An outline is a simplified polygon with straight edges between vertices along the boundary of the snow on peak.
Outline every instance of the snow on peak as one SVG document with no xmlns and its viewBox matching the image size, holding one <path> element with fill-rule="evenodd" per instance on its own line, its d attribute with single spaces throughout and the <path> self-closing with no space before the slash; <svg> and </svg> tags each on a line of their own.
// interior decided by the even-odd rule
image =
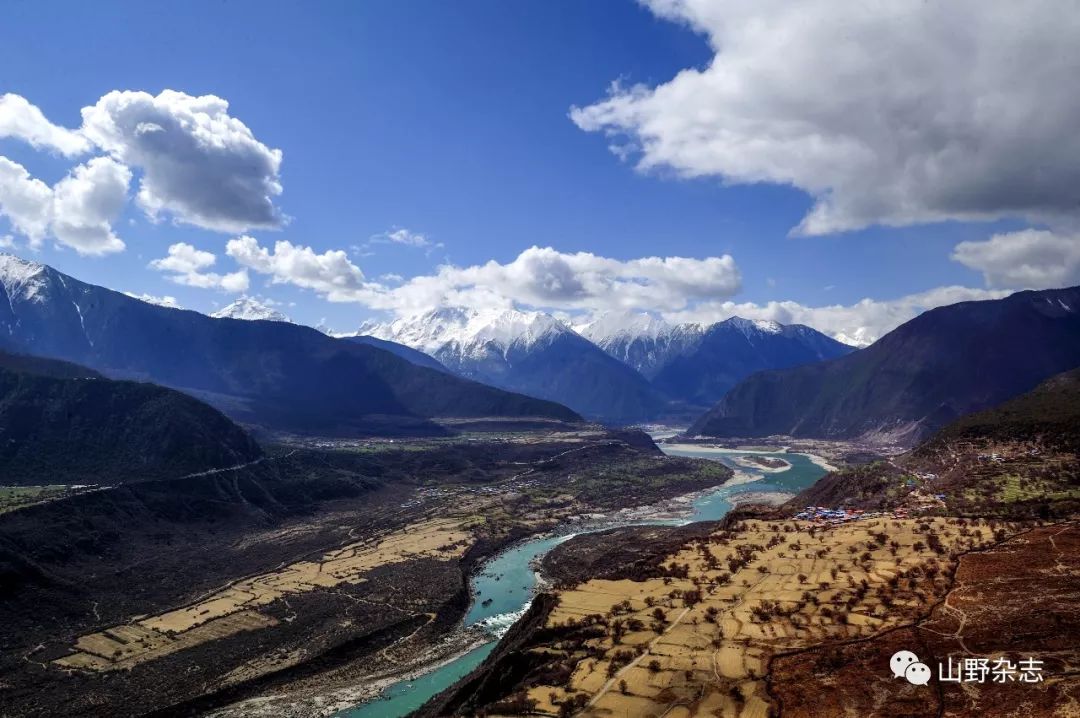
<svg viewBox="0 0 1080 718">
<path fill-rule="evenodd" d="M 656 339 L 672 331 L 673 327 L 665 320 L 655 315 L 645 312 L 619 311 L 621 312 L 607 312 L 592 316 L 588 322 L 574 326 L 575 331 L 596 344 L 603 345 L 619 338 L 631 339 L 636 338 Z"/>
<path fill-rule="evenodd" d="M 863 348 L 873 343 L 876 339 L 867 327 L 859 327 L 849 334 L 841 331 L 833 334 L 832 338 L 841 343 L 858 348 Z"/>
<path fill-rule="evenodd" d="M 365 322 L 356 334 L 364 334 L 406 345 L 432 355 L 448 347 L 455 346 L 460 353 L 493 345 L 504 352 L 512 346 L 530 346 L 545 337 L 571 331 L 568 327 L 557 319 L 543 312 L 508 309 L 480 310 L 452 307 L 443 307 L 409 317 L 397 319 L 385 324 Z"/>
<path fill-rule="evenodd" d="M 20 298 L 32 301 L 44 301 L 44 289 L 46 285 L 45 266 L 41 264 L 22 259 L 13 255 L 0 253 L 0 284 L 10 299 Z"/>
<path fill-rule="evenodd" d="M 281 312 L 262 302 L 252 297 L 242 296 L 229 305 L 210 315 L 215 318 L 228 318 L 244 320 L 265 320 L 291 323 L 291 319 Z"/>
<path fill-rule="evenodd" d="M 733 327 L 743 332 L 748 338 L 753 334 L 780 334 L 784 329 L 783 325 L 771 320 L 751 320 L 736 316 L 733 316 L 719 324 Z"/>
</svg>

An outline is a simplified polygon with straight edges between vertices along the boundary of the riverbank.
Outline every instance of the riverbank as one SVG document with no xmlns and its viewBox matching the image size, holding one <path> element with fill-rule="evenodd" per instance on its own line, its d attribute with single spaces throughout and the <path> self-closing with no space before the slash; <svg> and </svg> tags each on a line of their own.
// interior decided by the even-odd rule
<svg viewBox="0 0 1080 718">
<path fill-rule="evenodd" d="M 815 454 L 799 451 L 801 452 L 792 452 L 797 453 L 807 457 L 811 462 L 828 472 L 835 472 L 839 470 L 838 467 L 831 464 L 824 458 Z"/>
<path fill-rule="evenodd" d="M 247 699 L 209 713 L 213 718 L 324 718 L 334 716 L 362 718 L 401 715 L 410 711 L 399 709 L 427 689 L 426 682 L 442 689 L 441 682 L 472 670 L 518 618 L 526 611 L 536 593 L 550 588 L 536 570 L 537 558 L 551 547 L 582 533 L 592 533 L 629 525 L 689 523 L 695 513 L 695 505 L 733 482 L 728 482 L 653 503 L 605 512 L 592 512 L 575 516 L 554 529 L 527 535 L 486 555 L 469 573 L 470 602 L 457 627 L 438 639 L 422 631 L 378 655 L 382 669 L 354 673 L 344 666 L 341 673 L 308 678 L 284 692 Z M 530 554 L 535 548 L 539 556 L 519 557 Z"/>
<path fill-rule="evenodd" d="M 249 702 L 252 711 L 216 714 L 216 718 L 267 718 L 278 715 L 353 718 L 394 718 L 408 714 L 429 697 L 454 683 L 483 660 L 480 654 L 493 650 L 499 636 L 527 610 L 537 593 L 550 587 L 537 570 L 539 559 L 555 546 L 575 534 L 599 532 L 620 527 L 668 525 L 675 527 L 722 518 L 733 506 L 750 503 L 777 505 L 794 495 L 786 492 L 795 485 L 816 479 L 819 469 L 806 458 L 793 458 L 798 471 L 768 472 L 759 465 L 745 464 L 723 483 L 643 505 L 594 511 L 567 517 L 567 521 L 552 530 L 531 535 L 488 556 L 473 570 L 469 578 L 471 602 L 463 617 L 463 625 L 483 628 L 488 642 L 475 649 L 474 644 L 463 643 L 446 655 L 413 650 L 406 670 L 352 676 L 353 685 L 343 687 L 338 680 L 320 687 L 316 680 L 305 682 L 304 699 L 293 698 L 291 703 L 307 705 L 309 712 L 274 710 L 288 701 L 285 696 L 275 704 Z M 743 451 L 723 450 L 705 452 L 731 466 Z M 764 480 L 760 491 L 746 491 L 735 487 Z M 790 477 L 775 485 L 774 478 Z M 803 476 L 813 466 L 812 476 Z"/>
<path fill-rule="evenodd" d="M 795 497 L 795 494 L 785 492 L 773 491 L 763 491 L 761 492 L 751 491 L 733 493 L 726 498 L 732 505 L 737 507 L 752 504 L 762 504 L 772 506 L 780 506 Z"/>
<path fill-rule="evenodd" d="M 208 713 L 206 718 L 329 718 L 356 706 L 377 701 L 391 687 L 402 682 L 413 681 L 456 662 L 491 643 L 492 638 L 486 631 L 477 627 L 459 627 L 436 642 L 415 646 L 409 657 L 399 663 L 395 667 L 353 677 L 348 685 L 312 693 L 296 691 L 254 697 Z"/>
</svg>

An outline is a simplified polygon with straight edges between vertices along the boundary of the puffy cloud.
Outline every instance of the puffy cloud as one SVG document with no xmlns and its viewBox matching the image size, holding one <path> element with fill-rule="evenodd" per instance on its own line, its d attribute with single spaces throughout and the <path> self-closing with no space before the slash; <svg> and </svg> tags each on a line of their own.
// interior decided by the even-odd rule
<svg viewBox="0 0 1080 718">
<path fill-rule="evenodd" d="M 13 236 L 9 234 L 0 236 L 0 249 L 10 250 L 15 248 L 16 244 Z"/>
<path fill-rule="evenodd" d="M 66 177 L 58 182 L 53 190 L 53 218 L 51 229 L 58 242 L 73 248 L 81 255 L 100 255 L 122 251 L 126 245 L 112 231 L 112 223 L 122 210 L 127 198 L 127 191 L 132 175 L 129 169 L 109 158 L 99 157 L 77 167 Z"/>
<path fill-rule="evenodd" d="M 345 252 L 340 250 L 330 250 L 318 255 L 311 247 L 295 245 L 287 241 L 276 241 L 273 252 L 260 246 L 255 237 L 243 236 L 227 242 L 226 253 L 240 264 L 261 274 L 270 275 L 274 283 L 286 283 L 315 291 L 331 301 L 359 301 L 358 297 L 367 292 L 368 285 L 361 270 L 350 262 Z"/>
<path fill-rule="evenodd" d="M 598 256 L 587 252 L 563 253 L 550 248 L 531 247 L 507 264 L 492 261 L 471 267 L 442 266 L 433 274 L 414 277 L 393 288 L 366 280 L 361 270 L 351 263 L 343 251 L 329 251 L 318 255 L 313 249 L 278 240 L 273 251 L 260 246 L 256 239 L 246 236 L 229 241 L 226 252 L 243 266 L 282 282 L 314 290 L 334 302 L 358 302 L 373 308 L 405 315 L 440 306 L 465 306 L 508 307 L 516 304 L 560 310 L 596 310 L 638 308 L 677 310 L 699 300 L 729 297 L 739 290 L 741 279 L 737 266 L 730 256 L 695 259 L 679 257 L 649 257 L 625 261 Z"/>
<path fill-rule="evenodd" d="M 178 284 L 200 288 L 217 289 L 233 293 L 246 292 L 249 286 L 249 277 L 246 269 L 225 275 L 205 271 L 216 263 L 216 256 L 209 252 L 200 250 L 189 244 L 181 242 L 170 246 L 166 257 L 151 261 L 149 267 L 170 274 L 169 279 Z"/>
<path fill-rule="evenodd" d="M 181 309 L 182 308 L 175 297 L 169 296 L 159 296 L 143 293 L 138 294 L 130 292 L 124 292 L 125 295 L 148 303 L 169 308 Z"/>
<path fill-rule="evenodd" d="M 5 216 L 15 231 L 27 237 L 32 247 L 39 247 L 47 236 L 52 214 L 52 189 L 39 179 L 33 178 L 23 166 L 0 155 L 0 215 Z"/>
<path fill-rule="evenodd" d="M 415 277 L 390 291 L 384 301 L 373 306 L 400 313 L 410 313 L 441 305 L 492 306 L 523 305 L 564 311 L 633 309 L 676 310 L 698 300 L 728 297 L 740 290 L 741 277 L 733 258 L 727 255 L 702 259 L 678 257 L 648 257 L 624 261 L 600 256 L 588 252 L 566 253 L 534 246 L 521 252 L 513 261 L 503 264 L 493 261 L 470 267 L 441 266 L 434 275 Z"/>
<path fill-rule="evenodd" d="M 752 319 L 772 320 L 784 324 L 805 324 L 848 344 L 863 346 L 871 343 L 898 326 L 926 310 L 959 302 L 1001 298 L 1008 295 L 1009 291 L 949 286 L 944 286 L 890 300 L 863 299 L 851 305 L 831 305 L 812 307 L 791 301 L 775 301 L 764 304 L 725 302 L 706 302 L 685 311 L 667 313 L 664 318 L 674 323 L 695 322 L 710 324 L 734 316 Z"/>
<path fill-rule="evenodd" d="M 111 225 L 123 208 L 131 175 L 127 168 L 109 158 L 96 158 L 76 168 L 52 188 L 30 175 L 24 167 L 0 155 L 0 215 L 6 216 L 14 230 L 28 238 L 31 248 L 38 248 L 50 234 L 61 245 L 69 246 L 82 255 L 99 255 L 122 251 L 125 245 L 114 233 Z"/>
<path fill-rule="evenodd" d="M 1028 229 L 1016 232 L 997 234 L 985 241 L 969 241 L 960 243 L 955 248 L 951 258 L 970 268 L 982 272 L 988 286 L 997 287 L 1043 289 L 1075 285 L 1080 284 L 1080 235 L 1073 234 L 1065 235 L 1045 230 Z"/>
<path fill-rule="evenodd" d="M 620 156 L 635 157 L 639 170 L 669 170 L 685 177 L 715 177 L 736 184 L 763 182 L 795 186 L 815 198 L 815 205 L 793 232 L 810 235 L 852 230 L 877 223 L 894 226 L 951 219 L 978 220 L 1014 215 L 1051 223 L 1077 218 L 1080 198 L 1080 94 L 1066 91 L 1080 74 L 1080 16 L 1049 0 L 1020 3 L 994 2 L 838 3 L 829 1 L 646 0 L 656 15 L 687 24 L 706 36 L 716 55 L 706 67 L 686 69 L 658 87 L 614 85 L 607 99 L 571 111 L 571 119 L 583 130 L 606 132 Z"/>
<path fill-rule="evenodd" d="M 283 191 L 278 176 L 283 153 L 259 142 L 244 123 L 228 114 L 229 102 L 212 95 L 196 97 L 167 89 L 155 97 L 145 92 L 113 91 L 102 97 L 95 105 L 83 108 L 82 134 L 117 160 L 142 172 L 137 200 L 152 218 L 167 213 L 177 221 L 216 231 L 237 232 L 253 228 L 277 228 L 284 220 L 272 200 Z"/>
<path fill-rule="evenodd" d="M 40 109 L 21 96 L 9 93 L 0 96 L 0 138 L 13 137 L 27 142 L 33 147 L 54 150 L 66 156 L 72 156 L 82 154 L 90 149 L 90 143 L 81 133 L 52 124 L 44 115 Z"/>
</svg>

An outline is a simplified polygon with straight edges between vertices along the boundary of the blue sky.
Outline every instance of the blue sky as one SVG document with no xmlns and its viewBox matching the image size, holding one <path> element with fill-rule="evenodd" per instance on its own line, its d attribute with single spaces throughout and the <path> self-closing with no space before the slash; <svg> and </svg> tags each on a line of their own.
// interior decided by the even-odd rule
<svg viewBox="0 0 1080 718">
<path fill-rule="evenodd" d="M 911 185 L 894 189 L 905 209 L 881 208 L 843 174 L 784 165 L 799 146 L 766 161 L 776 147 L 746 158 L 724 150 L 713 161 L 690 145 L 682 155 L 640 146 L 683 142 L 679 105 L 654 95 L 631 109 L 573 121 L 570 108 L 600 107 L 613 80 L 654 90 L 686 70 L 706 71 L 725 32 L 704 0 L 675 19 L 632 1 L 275 3 L 234 1 L 175 4 L 9 2 L 5 7 L 5 41 L 0 47 L 0 92 L 22 96 L 56 126 L 77 129 L 81 110 L 115 89 L 220 96 L 261 145 L 283 152 L 278 179 L 284 191 L 269 199 L 290 220 L 279 229 L 213 230 L 178 221 L 167 210 L 153 223 L 136 201 L 127 201 L 111 227 L 127 249 L 93 257 L 46 238 L 33 252 L 7 219 L 0 217 L 0 235 L 12 234 L 16 253 L 50 264 L 81 279 L 129 292 L 174 296 L 183 307 L 209 311 L 236 296 L 220 289 L 182 286 L 148 265 L 180 241 L 217 257 L 206 270 L 223 274 L 242 269 L 226 252 L 226 241 L 245 233 L 267 248 L 280 239 L 320 253 L 342 249 L 367 281 L 387 283 L 433 274 L 439 265 L 509 264 L 532 245 L 565 253 L 585 252 L 623 262 L 645 257 L 733 257 L 740 279 L 735 292 L 729 280 L 713 299 L 693 288 L 682 313 L 672 303 L 656 309 L 692 319 L 698 305 L 792 303 L 802 308 L 851 307 L 864 298 L 886 302 L 948 286 L 970 288 L 972 295 L 1068 280 L 1074 275 L 1022 279 L 1005 277 L 989 239 L 1057 225 L 1024 207 L 987 206 L 996 191 L 950 187 L 933 197 L 914 196 Z M 280 301 L 295 319 L 347 329 L 379 311 L 367 301 L 329 302 L 317 286 L 250 269 L 249 293 Z M 67 157 L 43 150 L 10 133 L 0 139 L 0 154 L 53 186 L 87 156 Z M 854 197 L 836 224 L 812 236 L 790 236 L 823 193 Z M 718 118 L 705 132 L 760 126 L 759 98 L 740 97 L 743 115 Z M 847 323 L 822 317 L 834 333 L 890 320 L 848 316 Z M 977 207 L 944 206 L 940 196 L 979 195 Z M 430 246 L 409 246 L 384 239 L 402 228 Z M 793 68 L 781 64 L 744 79 L 789 78 Z M 1073 235 L 1055 231 L 1056 248 L 1073 261 Z M 142 171 L 137 163 L 113 154 L 133 169 L 127 197 L 134 197 Z M 607 305 L 552 301 L 554 310 L 593 310 Z M 838 129 L 865 145 L 879 130 Z M 973 247 L 966 265 L 949 257 L 962 241 Z M 624 159 L 608 149 L 621 141 L 632 147 Z M 818 315 L 788 312 L 778 317 L 807 321 Z M 732 114 L 730 98 L 718 97 L 716 107 Z M 815 191 L 813 177 L 836 175 Z M 992 26 L 976 40 L 994 41 Z M 820 62 L 823 50 L 801 50 Z M 649 170 L 634 167 L 644 157 L 652 161 Z"/>
</svg>

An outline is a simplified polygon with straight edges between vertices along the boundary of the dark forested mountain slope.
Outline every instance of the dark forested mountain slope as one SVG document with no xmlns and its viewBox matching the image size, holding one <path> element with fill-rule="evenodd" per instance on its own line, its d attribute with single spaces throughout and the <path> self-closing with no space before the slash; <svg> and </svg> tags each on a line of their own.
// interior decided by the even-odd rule
<svg viewBox="0 0 1080 718">
<path fill-rule="evenodd" d="M 67 363 L 0 352 L 0 484 L 113 484 L 127 481 L 177 476 L 247 463 L 262 455 L 259 448 L 246 432 L 213 408 L 183 393 L 150 384 L 109 380 L 92 371 Z"/>
<path fill-rule="evenodd" d="M 995 442 L 1022 442 L 1035 443 L 1060 451 L 1080 452 L 1080 368 L 1054 376 L 1038 385 L 1035 389 L 994 407 L 962 417 L 946 426 L 915 451 L 916 455 L 932 453 L 949 444 L 966 441 Z"/>
<path fill-rule="evenodd" d="M 961 417 L 934 433 L 931 437 L 907 453 L 885 461 L 848 468 L 829 474 L 790 502 L 790 507 L 851 505 L 866 508 L 927 507 L 940 498 L 950 510 L 963 515 L 996 515 L 1014 518 L 1073 516 L 1080 505 L 1080 368 L 1051 377 L 1032 390 L 992 408 Z"/>
<path fill-rule="evenodd" d="M 48 267 L 0 254 L 0 349 L 57 358 L 89 366 L 111 377 L 147 380 L 186 391 L 212 404 L 236 419 L 284 430 L 313 433 L 357 433 L 443 432 L 427 420 L 433 417 L 534 416 L 573 421 L 579 417 L 564 406 L 486 386 L 413 364 L 382 349 L 328 337 L 313 329 L 281 322 L 216 319 L 194 312 L 155 306 L 113 291 L 80 282 Z"/>
<path fill-rule="evenodd" d="M 894 330 L 867 349 L 830 361 L 784 370 L 757 373 L 737 385 L 690 429 L 691 433 L 716 436 L 761 436 L 775 434 L 823 438 L 850 438 L 875 434 L 912 444 L 956 418 L 1000 403 L 1030 390 L 1046 378 L 1080 365 L 1080 288 L 1021 292 L 1000 300 L 961 303 L 928 311 Z"/>
</svg>

